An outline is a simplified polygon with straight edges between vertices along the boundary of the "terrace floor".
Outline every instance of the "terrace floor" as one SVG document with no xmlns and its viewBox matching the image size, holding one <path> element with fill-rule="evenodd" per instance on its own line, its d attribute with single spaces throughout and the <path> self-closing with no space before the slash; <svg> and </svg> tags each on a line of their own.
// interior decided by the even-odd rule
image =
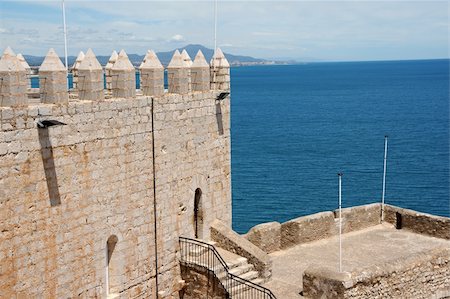
<svg viewBox="0 0 450 299">
<path fill-rule="evenodd" d="M 417 253 L 440 247 L 450 247 L 450 241 L 422 235 L 402 230 L 398 230 L 387 224 L 382 224 L 362 230 L 342 235 L 342 270 L 349 272 L 356 269 L 374 265 L 378 265 Z M 314 264 L 339 270 L 339 236 L 295 246 L 288 249 L 274 252 L 270 254 L 273 262 L 272 280 L 263 285 L 268 288 L 279 298 L 303 298 L 299 294 L 302 289 L 302 281 L 303 273 L 307 267 Z"/>
</svg>

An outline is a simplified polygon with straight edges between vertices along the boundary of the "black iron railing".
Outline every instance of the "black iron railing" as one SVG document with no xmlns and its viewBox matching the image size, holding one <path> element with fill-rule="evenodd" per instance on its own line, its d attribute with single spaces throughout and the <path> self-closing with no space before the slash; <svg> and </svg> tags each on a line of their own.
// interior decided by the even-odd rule
<svg viewBox="0 0 450 299">
<path fill-rule="evenodd" d="M 230 296 L 230 298 L 251 299 L 277 299 L 269 289 L 233 274 L 229 272 L 229 267 L 225 261 L 213 245 L 194 239 L 181 237 L 179 238 L 180 246 L 181 263 L 187 265 L 204 267 L 213 273 L 220 281 Z"/>
</svg>

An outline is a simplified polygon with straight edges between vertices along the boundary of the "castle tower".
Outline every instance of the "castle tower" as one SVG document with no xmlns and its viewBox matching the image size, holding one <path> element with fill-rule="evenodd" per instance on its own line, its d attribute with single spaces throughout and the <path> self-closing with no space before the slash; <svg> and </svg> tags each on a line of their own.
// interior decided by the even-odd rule
<svg viewBox="0 0 450 299">
<path fill-rule="evenodd" d="M 84 51 L 80 51 L 72 67 L 73 85 L 73 89 L 78 89 L 78 75 L 79 77 L 78 70 L 80 65 L 85 56 L 86 55 L 82 52 Z"/>
<path fill-rule="evenodd" d="M 68 103 L 67 76 L 66 69 L 56 53 L 52 47 L 48 53 L 39 69 L 39 79 L 41 98 L 41 103 Z"/>
<path fill-rule="evenodd" d="M 140 66 L 140 82 L 141 89 L 144 95 L 151 96 L 160 96 L 164 94 L 164 68 L 157 56 L 153 50 L 149 50 Z"/>
<path fill-rule="evenodd" d="M 7 47 L 0 60 L 0 107 L 8 107 L 26 105 L 28 101 L 27 98 L 27 74 L 25 68 L 10 47 Z"/>
<path fill-rule="evenodd" d="M 78 69 L 79 79 L 78 83 L 79 97 L 80 100 L 84 100 L 97 101 L 104 99 L 103 82 L 103 70 L 95 55 L 91 49 L 88 49 L 84 58 L 79 65 Z"/>
<path fill-rule="evenodd" d="M 193 63 L 189 55 L 185 49 L 182 50 L 181 55 L 185 64 L 188 69 L 188 77 L 189 87 L 189 91 L 192 91 L 191 72 L 191 67 Z"/>
<path fill-rule="evenodd" d="M 112 96 L 118 98 L 134 98 L 136 95 L 136 76 L 135 69 L 124 50 L 121 50 L 116 61 L 111 69 L 112 83 L 111 81 L 112 92 Z"/>
<path fill-rule="evenodd" d="M 210 67 L 200 49 L 197 54 L 191 67 L 191 77 L 192 91 L 206 91 L 210 90 Z"/>
<path fill-rule="evenodd" d="M 27 76 L 28 88 L 31 88 L 31 79 L 30 77 L 31 73 L 31 69 L 29 65 L 26 61 L 22 54 L 20 53 L 18 53 L 16 57 L 18 58 L 24 68 L 25 68 Z"/>
<path fill-rule="evenodd" d="M 117 60 L 118 56 L 118 53 L 114 50 L 111 55 L 105 67 L 105 71 L 106 87 L 107 91 L 111 93 L 112 91 L 112 81 L 111 70 L 113 66 Z"/>
<path fill-rule="evenodd" d="M 183 60 L 182 56 L 178 50 L 176 50 L 167 68 L 168 70 L 168 82 L 169 86 L 168 87 L 169 93 L 185 94 L 189 92 L 189 68 Z"/>
<path fill-rule="evenodd" d="M 230 90 L 230 66 L 228 62 L 220 48 L 218 48 L 215 52 L 210 62 L 211 66 L 211 89 L 216 90 Z"/>
</svg>

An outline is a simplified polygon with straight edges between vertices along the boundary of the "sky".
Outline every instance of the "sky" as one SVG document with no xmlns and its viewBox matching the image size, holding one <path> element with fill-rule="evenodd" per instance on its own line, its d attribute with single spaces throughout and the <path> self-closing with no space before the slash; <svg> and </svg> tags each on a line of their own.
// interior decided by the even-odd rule
<svg viewBox="0 0 450 299">
<path fill-rule="evenodd" d="M 217 45 L 228 53 L 270 59 L 308 61 L 350 61 L 449 58 L 449 24 L 450 6 L 449 1 L 240 1 L 218 0 Z M 65 0 L 69 56 L 91 48 L 98 55 L 109 55 L 114 50 L 124 49 L 128 53 L 144 54 L 149 48 L 158 51 L 168 51 L 189 44 L 201 44 L 210 48 L 214 48 L 214 1 L 99 1 Z M 64 56 L 64 46 L 61 1 L 0 1 L 0 45 L 2 49 L 9 45 L 16 53 L 43 56 L 52 46 L 60 56 Z"/>
</svg>

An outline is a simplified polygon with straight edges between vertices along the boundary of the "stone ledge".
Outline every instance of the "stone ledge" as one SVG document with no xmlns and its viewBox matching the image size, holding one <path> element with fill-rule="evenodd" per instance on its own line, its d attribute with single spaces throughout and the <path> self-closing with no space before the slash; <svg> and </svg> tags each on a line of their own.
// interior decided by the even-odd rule
<svg viewBox="0 0 450 299">
<path fill-rule="evenodd" d="M 267 253 L 266 253 L 243 237 L 235 232 L 229 227 L 219 220 L 216 219 L 211 225 L 210 229 L 211 231 L 211 239 L 217 243 L 217 246 L 246 258 L 250 264 L 253 264 L 262 278 L 267 279 L 271 277 L 271 269 L 272 263 L 270 258 Z"/>
</svg>

